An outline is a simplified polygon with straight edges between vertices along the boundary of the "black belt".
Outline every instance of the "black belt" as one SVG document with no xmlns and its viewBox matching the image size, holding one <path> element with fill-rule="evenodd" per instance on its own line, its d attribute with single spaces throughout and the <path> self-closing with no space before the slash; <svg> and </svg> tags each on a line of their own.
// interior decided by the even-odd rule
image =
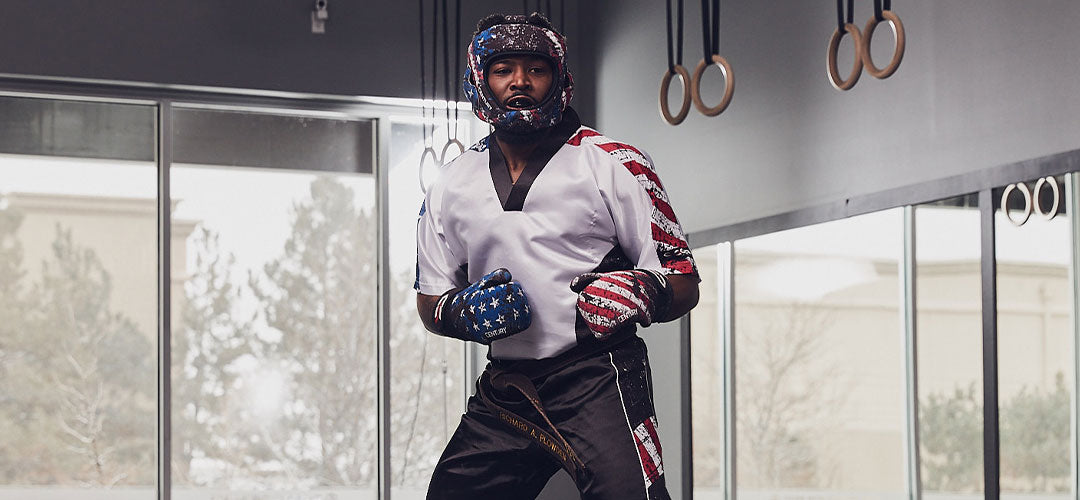
<svg viewBox="0 0 1080 500">
<path fill-rule="evenodd" d="M 590 356 L 611 350 L 635 336 L 633 330 L 615 334 L 606 340 L 583 343 L 560 355 L 539 360 L 493 361 L 481 376 L 477 393 L 480 399 L 498 418 L 517 431 L 538 444 L 560 462 L 570 475 L 576 479 L 587 469 L 572 447 L 547 416 L 533 381 L 546 376 Z M 498 404 L 488 392 L 488 386 L 500 393 L 508 393 L 511 388 L 522 394 L 546 423 L 546 429 Z"/>
</svg>

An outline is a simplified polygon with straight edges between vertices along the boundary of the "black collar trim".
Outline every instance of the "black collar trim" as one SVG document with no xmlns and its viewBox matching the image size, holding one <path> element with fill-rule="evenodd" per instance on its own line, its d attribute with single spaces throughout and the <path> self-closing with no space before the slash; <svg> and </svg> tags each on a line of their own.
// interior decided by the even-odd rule
<svg viewBox="0 0 1080 500">
<path fill-rule="evenodd" d="M 525 167 L 515 183 L 511 181 L 508 165 L 493 133 L 488 138 L 489 168 L 493 183 L 504 211 L 521 211 L 526 197 L 533 182 L 554 155 L 580 128 L 580 120 L 573 108 L 567 107 L 561 120 L 533 151 L 528 159 Z"/>
</svg>

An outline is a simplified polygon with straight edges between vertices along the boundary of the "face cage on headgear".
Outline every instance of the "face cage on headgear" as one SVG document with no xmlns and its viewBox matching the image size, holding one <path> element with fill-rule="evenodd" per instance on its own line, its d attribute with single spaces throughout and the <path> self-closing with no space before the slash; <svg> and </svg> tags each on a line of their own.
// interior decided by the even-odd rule
<svg viewBox="0 0 1080 500">
<path fill-rule="evenodd" d="M 572 98 L 573 90 L 573 79 L 565 64 L 566 40 L 555 31 L 522 22 L 495 25 L 477 34 L 469 45 L 467 69 L 463 77 L 463 89 L 472 106 L 474 114 L 480 119 L 491 124 L 495 127 L 515 133 L 526 133 L 553 126 L 561 121 L 563 113 Z M 489 88 L 485 77 L 487 68 L 497 56 L 513 54 L 536 55 L 547 59 L 552 63 L 554 76 L 551 89 L 538 106 L 523 110 L 511 110 L 501 106 Z"/>
</svg>

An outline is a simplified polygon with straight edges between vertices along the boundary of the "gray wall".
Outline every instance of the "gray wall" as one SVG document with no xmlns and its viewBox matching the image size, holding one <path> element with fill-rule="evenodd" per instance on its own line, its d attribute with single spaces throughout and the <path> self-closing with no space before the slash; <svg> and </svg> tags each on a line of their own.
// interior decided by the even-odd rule
<svg viewBox="0 0 1080 500">
<path fill-rule="evenodd" d="M 324 35 L 311 34 L 310 15 L 315 0 L 179 0 L 139 2 L 113 0 L 32 2 L 5 0 L 0 3 L 0 73 L 83 78 L 347 95 L 419 97 L 418 0 L 329 0 L 330 19 Z M 491 12 L 521 13 L 522 2 L 502 0 L 462 0 L 462 51 L 479 18 Z M 571 44 L 576 40 L 577 3 L 566 2 L 567 34 Z"/>
<path fill-rule="evenodd" d="M 864 73 L 858 84 L 848 92 L 835 91 L 825 78 L 826 45 L 836 22 L 834 2 L 795 0 L 722 2 L 721 52 L 732 64 L 737 83 L 733 103 L 723 115 L 707 119 L 694 110 L 683 124 L 673 128 L 660 119 L 657 104 L 659 83 L 666 66 L 663 1 L 605 0 L 590 3 L 585 15 L 604 19 L 586 32 L 596 53 L 598 127 L 605 133 L 637 144 L 651 152 L 686 230 L 696 231 L 972 171 L 1080 147 L 1080 2 L 1069 0 L 955 0 L 928 2 L 897 0 L 892 5 L 907 29 L 907 52 L 895 76 L 879 81 Z M 701 56 L 699 2 L 688 1 L 684 65 L 691 71 Z M 862 26 L 872 13 L 871 2 L 856 2 L 856 23 Z M 875 36 L 885 53 L 891 43 L 891 31 L 882 25 Z M 719 83 L 719 71 L 711 70 L 705 79 Z M 714 89 L 706 102 L 718 103 L 720 93 Z M 880 66 L 889 56 L 876 57 Z"/>
</svg>

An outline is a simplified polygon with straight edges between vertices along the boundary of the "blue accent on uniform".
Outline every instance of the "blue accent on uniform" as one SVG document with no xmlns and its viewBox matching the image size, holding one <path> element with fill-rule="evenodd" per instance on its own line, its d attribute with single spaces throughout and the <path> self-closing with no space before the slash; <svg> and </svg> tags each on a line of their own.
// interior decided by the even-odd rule
<svg viewBox="0 0 1080 500">
<path fill-rule="evenodd" d="M 414 290 L 419 291 L 420 289 L 419 280 L 420 282 L 420 273 L 419 258 L 417 258 L 415 273 L 415 278 L 413 286 Z M 421 207 L 419 212 L 417 225 L 419 223 L 419 218 L 423 216 L 426 212 L 426 201 L 422 201 Z M 417 254 L 419 255 L 419 242 L 418 244 Z"/>
</svg>

